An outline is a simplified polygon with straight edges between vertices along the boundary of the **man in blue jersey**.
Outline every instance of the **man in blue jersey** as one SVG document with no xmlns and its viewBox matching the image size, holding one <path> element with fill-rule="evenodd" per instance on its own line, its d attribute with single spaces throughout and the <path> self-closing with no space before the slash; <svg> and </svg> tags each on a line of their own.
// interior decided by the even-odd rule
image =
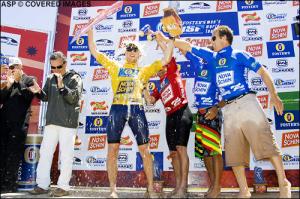
<svg viewBox="0 0 300 199">
<path fill-rule="evenodd" d="M 210 180 L 210 186 L 205 196 L 209 198 L 216 198 L 220 194 L 221 188 L 220 182 L 223 170 L 222 147 L 221 142 L 222 113 L 219 106 L 224 107 L 224 101 L 220 101 L 219 93 L 215 81 L 215 76 L 214 71 L 208 69 L 210 67 L 206 61 L 197 57 L 190 52 L 187 52 L 185 56 L 190 62 L 191 66 L 195 72 L 195 78 L 193 91 L 195 99 L 195 105 L 198 110 L 196 120 L 195 143 L 195 156 L 203 160 Z"/>
<path fill-rule="evenodd" d="M 215 51 L 212 51 L 207 48 L 200 48 L 194 47 L 189 43 L 183 40 L 175 39 L 174 42 L 175 46 L 181 50 L 190 52 L 204 59 L 215 67 L 212 68 L 216 75 L 216 82 L 223 100 L 227 103 L 224 109 L 224 132 L 225 140 L 226 162 L 227 166 L 231 166 L 240 188 L 239 197 L 252 197 L 247 184 L 245 173 L 245 167 L 249 167 L 250 146 L 255 156 L 256 160 L 269 159 L 276 170 L 280 191 L 280 197 L 291 198 L 291 185 L 286 177 L 283 165 L 281 154 L 274 137 L 267 119 L 256 97 L 255 93 L 251 91 L 247 82 L 247 74 L 245 71 L 251 70 L 259 74 L 270 92 L 271 102 L 279 116 L 283 114 L 283 104 L 279 97 L 273 84 L 272 78 L 267 70 L 252 56 L 246 52 L 234 49 L 231 46 L 233 39 L 233 34 L 231 29 L 227 26 L 219 26 L 213 31 L 212 38 L 212 44 Z M 157 35 L 162 37 L 162 34 Z"/>
</svg>

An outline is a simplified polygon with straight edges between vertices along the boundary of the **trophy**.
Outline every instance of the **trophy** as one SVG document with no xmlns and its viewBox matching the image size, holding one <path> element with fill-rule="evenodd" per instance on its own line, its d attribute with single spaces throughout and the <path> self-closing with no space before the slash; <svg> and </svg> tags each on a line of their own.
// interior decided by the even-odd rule
<svg viewBox="0 0 300 199">
<path fill-rule="evenodd" d="M 263 175 L 263 171 L 261 167 L 255 167 L 254 170 L 254 178 L 255 176 L 254 181 L 256 182 L 252 185 L 254 185 L 254 192 L 257 193 L 263 193 L 267 192 L 267 183 L 266 183 L 264 178 Z"/>
<path fill-rule="evenodd" d="M 182 21 L 178 14 L 177 13 L 174 8 L 167 8 L 163 10 L 164 12 L 164 16 L 161 20 L 161 22 L 163 26 L 162 28 L 164 32 L 168 32 L 170 36 L 170 37 L 174 38 L 178 38 L 182 33 Z"/>
</svg>

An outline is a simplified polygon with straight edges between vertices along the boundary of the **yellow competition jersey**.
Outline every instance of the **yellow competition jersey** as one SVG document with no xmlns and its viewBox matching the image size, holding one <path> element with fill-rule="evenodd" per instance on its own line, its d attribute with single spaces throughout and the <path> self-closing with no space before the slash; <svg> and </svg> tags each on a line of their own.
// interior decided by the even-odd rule
<svg viewBox="0 0 300 199">
<path fill-rule="evenodd" d="M 108 71 L 111 77 L 113 93 L 114 93 L 113 104 L 121 104 L 123 105 L 133 103 L 141 104 L 143 103 L 142 99 L 142 95 L 143 85 L 148 82 L 149 78 L 154 75 L 160 70 L 162 69 L 162 63 L 160 60 L 152 63 L 151 65 L 143 67 L 138 67 L 132 64 L 125 63 L 123 67 L 119 65 L 119 63 L 113 60 L 109 59 L 106 55 L 102 54 L 98 54 L 97 62 L 104 66 Z"/>
</svg>

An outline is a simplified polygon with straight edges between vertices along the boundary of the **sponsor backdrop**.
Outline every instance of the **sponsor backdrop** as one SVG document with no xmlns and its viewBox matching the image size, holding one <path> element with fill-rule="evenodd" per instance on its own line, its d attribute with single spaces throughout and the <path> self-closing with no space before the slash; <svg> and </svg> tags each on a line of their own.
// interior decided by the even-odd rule
<svg viewBox="0 0 300 199">
<path fill-rule="evenodd" d="M 206 46 L 209 42 L 212 31 L 217 25 L 227 25 L 231 27 L 234 33 L 234 40 L 233 47 L 244 50 L 250 53 L 266 66 L 273 78 L 276 87 L 285 105 L 285 111 L 283 116 L 278 116 L 270 106 L 270 97 L 262 80 L 259 76 L 253 73 L 249 73 L 249 82 L 253 90 L 258 92 L 257 96 L 268 118 L 279 146 L 282 150 L 285 169 L 299 169 L 299 163 L 299 36 L 299 29 L 295 26 L 296 18 L 299 13 L 299 1 L 230 1 L 198 1 L 178 2 L 178 11 L 183 21 L 183 31 L 182 38 L 196 46 Z M 69 42 L 67 55 L 70 68 L 75 70 L 82 76 L 84 83 L 84 93 L 82 103 L 74 163 L 74 170 L 106 170 L 107 137 L 106 132 L 109 111 L 112 100 L 111 80 L 107 70 L 97 63 L 90 53 L 88 48 L 87 35 L 84 35 L 75 42 L 70 44 L 75 32 L 86 24 L 107 6 L 80 8 L 73 8 L 69 33 Z M 94 27 L 94 37 L 98 50 L 105 53 L 113 59 L 124 62 L 124 41 L 131 40 L 140 41 L 144 48 L 144 55 L 140 63 L 142 65 L 149 64 L 162 57 L 162 53 L 155 42 L 147 41 L 145 37 L 139 37 L 138 32 L 144 25 L 149 24 L 154 31 L 161 30 L 160 20 L 163 14 L 163 9 L 169 6 L 169 1 L 138 4 L 124 5 L 121 11 L 102 21 Z M 173 170 L 170 161 L 165 158 L 169 155 L 165 135 L 165 111 L 160 101 L 154 106 L 145 107 L 150 133 L 150 148 L 154 158 L 157 171 L 166 171 Z M 136 142 L 130 128 L 126 125 L 122 135 L 118 164 L 119 170 L 132 171 L 138 171 L 142 169 L 141 161 L 138 151 Z M 190 64 L 176 49 L 174 55 L 180 68 L 181 74 L 185 82 L 190 107 L 195 114 L 193 91 L 194 74 L 191 70 Z M 194 132 L 192 128 L 188 148 L 188 152 L 190 159 L 190 171 L 204 170 L 203 162 L 194 157 Z M 251 161 L 251 169 L 257 166 L 267 169 L 273 169 L 267 162 L 257 161 L 252 156 Z M 159 85 L 157 77 L 153 77 L 148 85 L 152 89 Z"/>
</svg>

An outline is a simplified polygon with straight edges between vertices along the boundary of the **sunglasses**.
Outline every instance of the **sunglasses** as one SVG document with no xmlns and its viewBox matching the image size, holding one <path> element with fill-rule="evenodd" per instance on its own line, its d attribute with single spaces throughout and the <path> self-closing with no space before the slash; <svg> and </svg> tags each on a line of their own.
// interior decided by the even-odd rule
<svg viewBox="0 0 300 199">
<path fill-rule="evenodd" d="M 126 46 L 126 51 L 130 52 L 134 51 L 132 52 L 137 52 L 139 50 L 138 47 L 133 44 L 130 44 Z"/>
<path fill-rule="evenodd" d="M 56 66 L 51 66 L 51 69 L 56 70 L 54 69 L 59 69 L 63 68 L 63 66 L 65 62 L 63 64 L 55 67 Z"/>
<path fill-rule="evenodd" d="M 9 69 L 11 70 L 15 69 L 18 65 L 13 65 L 9 66 Z"/>
<path fill-rule="evenodd" d="M 212 36 L 211 40 L 214 41 L 216 40 L 216 36 Z"/>
</svg>

